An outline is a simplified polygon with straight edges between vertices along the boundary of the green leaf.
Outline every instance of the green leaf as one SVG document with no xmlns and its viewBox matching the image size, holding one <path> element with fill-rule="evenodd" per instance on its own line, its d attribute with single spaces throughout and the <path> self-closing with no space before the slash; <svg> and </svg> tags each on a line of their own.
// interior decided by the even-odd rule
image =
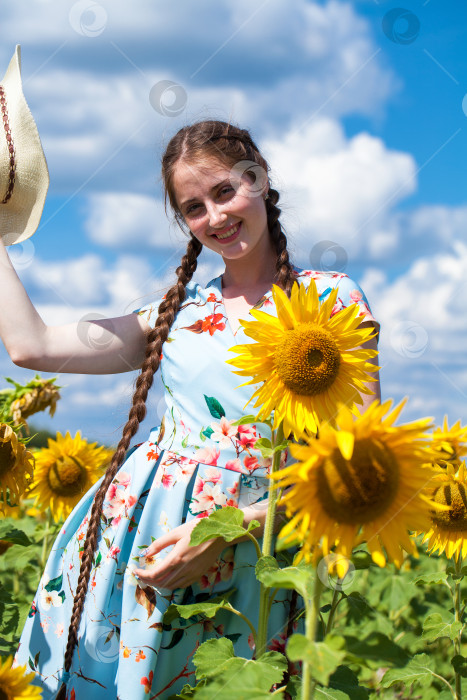
<svg viewBox="0 0 467 700">
<path fill-rule="evenodd" d="M 275 684 L 281 682 L 283 677 L 283 671 L 271 665 L 260 660 L 254 661 L 235 657 L 226 661 L 214 676 L 210 677 L 206 685 L 198 689 L 195 696 L 197 700 L 269 700 L 271 687 Z"/>
<path fill-rule="evenodd" d="M 29 538 L 26 533 L 13 527 L 9 523 L 4 521 L 0 521 L 0 540 L 2 540 L 23 546 L 28 546 L 32 544 L 31 540 Z"/>
<path fill-rule="evenodd" d="M 442 637 L 447 637 L 453 641 L 457 637 L 463 626 L 461 622 L 444 619 L 439 613 L 435 613 L 428 616 L 423 623 L 423 639 L 430 642 Z"/>
<path fill-rule="evenodd" d="M 201 435 L 206 437 L 207 438 L 211 438 L 211 437 L 214 432 L 214 430 L 210 427 L 207 428 L 201 432 Z"/>
<path fill-rule="evenodd" d="M 460 675 L 461 677 L 466 678 L 467 676 L 467 658 L 461 655 L 456 655 L 451 659 L 451 663 L 456 673 Z"/>
<path fill-rule="evenodd" d="M 446 582 L 446 571 L 436 572 L 426 573 L 422 575 L 418 576 L 414 579 L 413 579 L 412 583 L 417 584 L 425 584 L 429 585 L 434 584 L 442 584 Z"/>
<path fill-rule="evenodd" d="M 204 678 L 208 678 L 215 675 L 218 671 L 220 672 L 222 668 L 228 660 L 235 657 L 233 645 L 232 641 L 223 638 L 212 639 L 202 643 L 194 655 L 193 660 L 196 670 L 196 676 L 197 680 Z"/>
<path fill-rule="evenodd" d="M 259 559 L 256 565 L 256 577 L 263 585 L 269 588 L 276 588 L 295 589 L 304 597 L 311 595 L 314 578 L 313 569 L 311 565 L 293 566 L 280 569 L 277 560 L 271 556 L 267 556 Z"/>
<path fill-rule="evenodd" d="M 241 509 L 231 506 L 226 506 L 213 512 L 206 518 L 202 518 L 192 531 L 190 541 L 190 545 L 195 546 L 211 539 L 220 537 L 229 542 L 235 539 L 243 536 L 247 533 L 259 527 L 259 522 L 254 520 L 249 523 L 247 528 L 243 527 L 243 519 L 244 515 Z"/>
<path fill-rule="evenodd" d="M 164 615 L 163 620 L 165 624 L 170 624 L 171 622 L 179 617 L 186 619 L 202 614 L 206 617 L 211 618 L 215 616 L 219 609 L 228 607 L 232 608 L 227 599 L 234 593 L 235 589 L 231 589 L 228 593 L 206 602 L 201 602 L 192 604 L 184 605 L 171 604 L 167 609 Z"/>
<path fill-rule="evenodd" d="M 325 688 L 317 686 L 315 690 L 315 698 L 321 698 L 327 700 L 348 700 L 348 695 L 339 690 L 327 687 Z"/>
<path fill-rule="evenodd" d="M 258 658 L 259 662 L 268 664 L 274 668 L 281 670 L 285 673 L 288 667 L 288 662 L 286 657 L 284 654 L 277 652 L 267 652 L 263 654 Z"/>
<path fill-rule="evenodd" d="M 292 700 L 295 700 L 295 698 L 300 698 L 302 683 L 301 677 L 296 675 L 292 675 L 289 679 L 286 688 L 286 692 L 291 696 Z"/>
<path fill-rule="evenodd" d="M 363 617 L 372 617 L 374 611 L 365 598 L 357 591 L 353 591 L 348 595 L 344 595 L 345 600 L 349 608 L 349 612 L 348 615 L 349 621 L 353 621 L 357 622 L 361 621 Z"/>
<path fill-rule="evenodd" d="M 268 448 L 272 448 L 272 444 L 270 439 L 266 438 L 260 438 L 255 441 L 254 446 L 257 450 L 263 447 Z"/>
<path fill-rule="evenodd" d="M 388 688 L 397 683 L 403 683 L 406 687 L 414 683 L 418 683 L 425 687 L 429 686 L 433 678 L 433 672 L 431 668 L 433 665 L 433 660 L 429 655 L 422 653 L 413 657 L 407 665 L 402 668 L 391 669 L 385 673 L 381 681 L 382 688 Z"/>
<path fill-rule="evenodd" d="M 351 557 L 351 561 L 356 570 L 361 570 L 370 568 L 373 562 L 371 556 L 368 552 L 364 551 L 355 551 Z"/>
<path fill-rule="evenodd" d="M 219 420 L 220 418 L 225 417 L 225 411 L 219 401 L 214 397 L 209 397 L 204 394 L 204 397 L 211 415 L 215 418 Z"/>
<path fill-rule="evenodd" d="M 59 576 L 50 580 L 44 587 L 46 591 L 50 592 L 56 590 L 54 591 L 59 591 L 62 587 L 62 582 L 63 578 L 62 575 Z"/>
<path fill-rule="evenodd" d="M 366 700 L 369 695 L 369 689 L 359 685 L 359 681 L 357 676 L 349 667 L 341 665 L 337 669 L 331 676 L 329 682 L 329 686 L 334 689 L 345 693 L 345 697 L 351 700 Z"/>
<path fill-rule="evenodd" d="M 313 677 L 320 683 L 327 686 L 330 676 L 340 664 L 345 655 L 345 649 L 341 649 L 344 642 L 343 638 L 330 635 L 322 642 L 312 642 L 301 634 L 294 634 L 289 640 L 287 646 L 287 655 L 291 661 L 307 661 L 311 666 Z"/>
<path fill-rule="evenodd" d="M 407 652 L 381 632 L 373 631 L 368 635 L 362 639 L 353 636 L 345 635 L 347 654 L 347 659 L 353 662 L 359 663 L 363 660 L 367 662 L 372 662 L 379 667 L 386 664 L 404 665 L 409 659 Z"/>
<path fill-rule="evenodd" d="M 232 422 L 231 425 L 236 426 L 247 424 L 254 424 L 258 418 L 254 415 L 250 414 L 251 415 L 244 416 L 241 418 L 237 420 Z"/>
</svg>

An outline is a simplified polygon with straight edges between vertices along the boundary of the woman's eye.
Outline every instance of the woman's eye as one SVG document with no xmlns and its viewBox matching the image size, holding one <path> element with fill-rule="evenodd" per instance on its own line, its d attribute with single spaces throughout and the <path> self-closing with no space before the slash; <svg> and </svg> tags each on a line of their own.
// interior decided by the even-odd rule
<svg viewBox="0 0 467 700">
<path fill-rule="evenodd" d="M 224 195 L 228 193 L 233 192 L 233 188 L 230 186 L 225 186 L 227 187 L 223 187 L 220 192 L 221 195 Z"/>
<path fill-rule="evenodd" d="M 199 205 L 197 204 L 192 204 L 194 205 L 190 205 L 186 211 L 186 213 L 187 215 L 194 212 Z"/>
</svg>

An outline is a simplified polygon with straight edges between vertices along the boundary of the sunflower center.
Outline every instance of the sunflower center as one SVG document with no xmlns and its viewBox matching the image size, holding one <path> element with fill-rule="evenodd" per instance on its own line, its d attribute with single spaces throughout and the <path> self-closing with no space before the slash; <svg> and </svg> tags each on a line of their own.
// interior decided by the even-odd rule
<svg viewBox="0 0 467 700">
<path fill-rule="evenodd" d="M 80 461 L 75 458 L 70 456 L 60 458 L 52 464 L 48 472 L 48 480 L 51 490 L 55 493 L 62 496 L 74 496 L 84 491 L 86 480 L 86 471 Z"/>
<path fill-rule="evenodd" d="M 298 328 L 287 331 L 277 347 L 274 358 L 276 371 L 279 377 L 288 389 L 300 395 L 314 396 L 327 390 L 334 382 L 338 374 L 340 363 L 340 352 L 332 334 L 328 331 L 313 323 L 303 323 Z"/>
<path fill-rule="evenodd" d="M 0 477 L 7 473 L 14 467 L 16 460 L 16 456 L 12 446 L 11 442 L 6 442 L 4 443 L 0 443 Z M 1 697 L 0 695 L 0 700 L 2 700 Z"/>
<path fill-rule="evenodd" d="M 467 496 L 464 484 L 454 482 L 440 485 L 435 492 L 433 499 L 436 502 L 450 507 L 450 511 L 440 511 L 432 512 L 431 517 L 433 521 L 440 529 L 450 531 L 467 531 Z"/>
<path fill-rule="evenodd" d="M 346 460 L 337 448 L 333 452 L 323 463 L 318 473 L 318 497 L 326 514 L 335 521 L 353 525 L 366 523 L 381 515 L 394 500 L 398 489 L 399 479 L 399 469 L 397 461 L 392 452 L 386 447 L 370 439 L 363 439 L 355 442 L 353 454 L 351 460 Z"/>
</svg>

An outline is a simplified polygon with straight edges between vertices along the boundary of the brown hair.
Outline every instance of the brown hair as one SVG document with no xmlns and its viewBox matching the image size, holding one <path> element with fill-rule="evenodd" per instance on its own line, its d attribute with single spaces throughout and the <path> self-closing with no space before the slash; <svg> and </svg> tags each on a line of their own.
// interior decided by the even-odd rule
<svg viewBox="0 0 467 700">
<path fill-rule="evenodd" d="M 130 443 L 146 413 L 146 397 L 159 367 L 163 344 L 166 340 L 175 317 L 186 296 L 186 286 L 192 278 L 197 266 L 197 260 L 203 245 L 191 234 L 186 253 L 176 271 L 177 281 L 169 290 L 158 309 L 158 316 L 153 330 L 148 334 L 145 359 L 140 374 L 137 379 L 128 421 L 124 427 L 122 437 L 94 499 L 87 531 L 73 606 L 64 663 L 65 673 L 70 669 L 90 574 L 98 539 L 102 508 L 107 490 L 124 460 Z M 183 218 L 178 208 L 173 187 L 173 176 L 177 163 L 181 160 L 192 162 L 213 157 L 230 167 L 241 161 L 251 161 L 254 173 L 254 164 L 260 166 L 267 175 L 269 167 L 247 131 L 221 121 L 203 121 L 183 128 L 171 139 L 162 158 L 162 174 L 165 191 L 165 202 L 169 201 L 178 223 L 183 228 Z M 267 222 L 271 238 L 277 253 L 275 282 L 289 294 L 295 278 L 294 270 L 289 260 L 286 237 L 279 221 L 281 211 L 278 205 L 279 193 L 271 187 L 266 202 Z M 56 699 L 66 698 L 66 686 L 63 682 Z"/>
</svg>

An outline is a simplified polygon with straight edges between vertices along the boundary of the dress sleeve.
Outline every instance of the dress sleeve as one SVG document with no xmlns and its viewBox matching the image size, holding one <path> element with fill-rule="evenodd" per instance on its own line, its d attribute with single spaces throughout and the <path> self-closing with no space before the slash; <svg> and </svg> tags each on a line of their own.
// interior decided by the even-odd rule
<svg viewBox="0 0 467 700">
<path fill-rule="evenodd" d="M 361 287 L 353 280 L 345 274 L 337 283 L 338 291 L 336 304 L 333 310 L 333 314 L 343 308 L 355 303 L 358 305 L 362 322 L 370 321 L 374 326 L 379 336 L 380 324 L 374 317 L 372 313 L 367 299 Z"/>
<path fill-rule="evenodd" d="M 154 328 L 158 315 L 158 310 L 159 306 L 162 301 L 163 297 L 142 307 L 137 309 L 133 309 L 133 313 L 136 313 L 146 320 L 148 324 L 152 328 Z"/>
</svg>

